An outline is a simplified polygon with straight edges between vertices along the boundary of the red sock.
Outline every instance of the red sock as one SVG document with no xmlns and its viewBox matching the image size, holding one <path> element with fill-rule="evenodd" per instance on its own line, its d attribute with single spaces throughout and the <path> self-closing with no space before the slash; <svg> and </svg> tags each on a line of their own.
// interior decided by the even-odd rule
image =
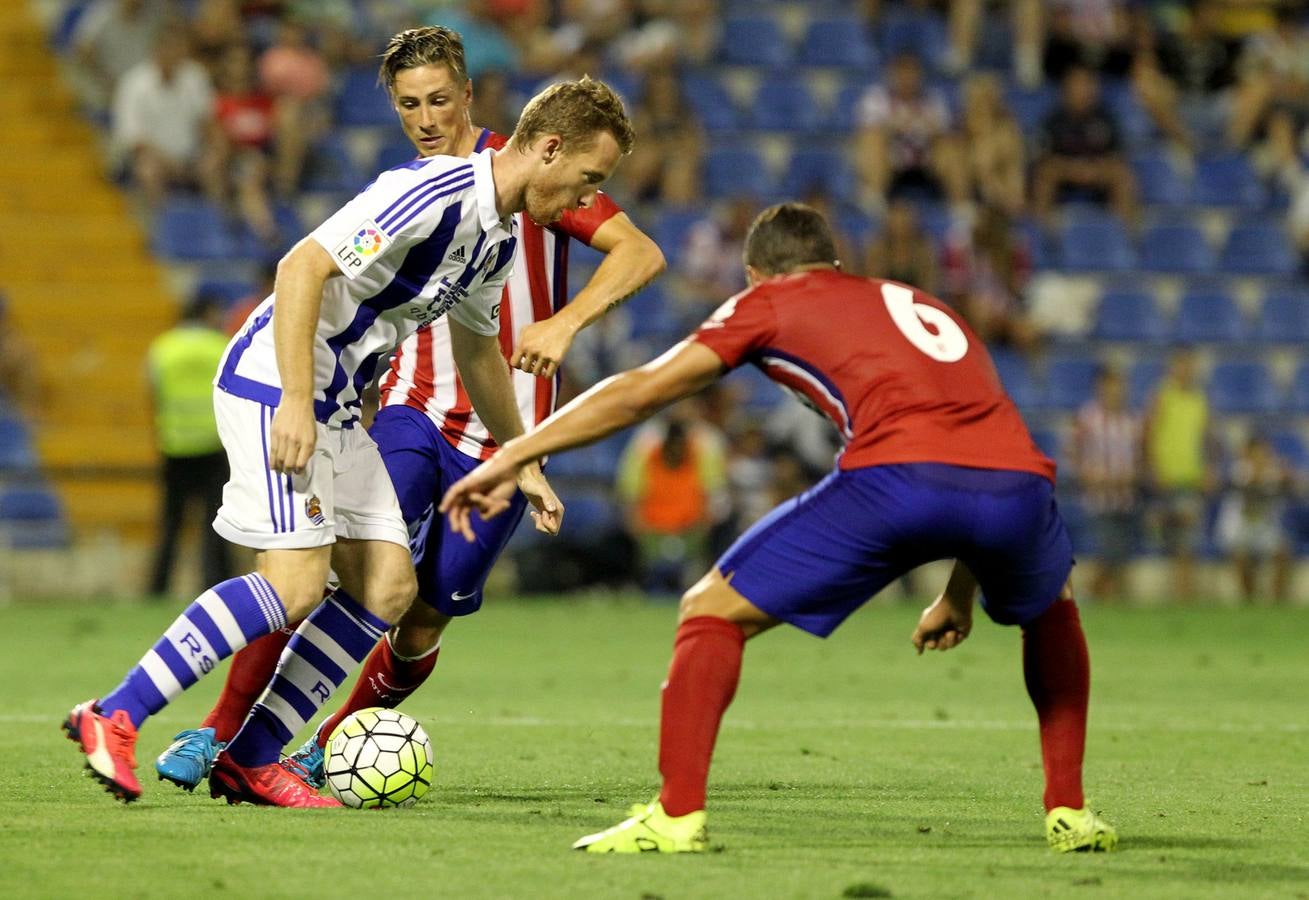
<svg viewBox="0 0 1309 900">
<path fill-rule="evenodd" d="M 1060 599 L 1038 618 L 1023 629 L 1023 658 L 1026 687 L 1039 716 L 1041 742 L 1046 784 L 1044 803 L 1047 811 L 1060 805 L 1080 810 L 1084 805 L 1082 771 L 1089 692 L 1089 657 L 1076 603 Z"/>
<path fill-rule="evenodd" d="M 704 809 L 709 765 L 722 717 L 734 696 L 739 679 L 745 635 L 739 626 L 725 619 L 711 616 L 701 616 L 685 620 L 677 629 L 672 660 L 667 680 L 662 689 L 662 704 L 659 767 L 664 780 L 660 798 L 667 815 L 678 816 Z"/>
<path fill-rule="evenodd" d="M 321 725 L 317 733 L 319 746 L 325 746 L 327 738 L 344 719 L 357 710 L 374 707 L 395 708 L 425 682 L 435 666 L 440 649 L 440 644 L 424 655 L 413 659 L 398 657 L 391 646 L 389 636 L 385 636 L 367 657 L 355 686 L 343 706 Z"/>
<path fill-rule="evenodd" d="M 216 741 L 229 742 L 241 727 L 252 707 L 268 686 L 283 651 L 298 625 L 295 623 L 259 638 L 233 655 L 224 686 L 215 705 L 200 726 L 214 728 Z"/>
</svg>

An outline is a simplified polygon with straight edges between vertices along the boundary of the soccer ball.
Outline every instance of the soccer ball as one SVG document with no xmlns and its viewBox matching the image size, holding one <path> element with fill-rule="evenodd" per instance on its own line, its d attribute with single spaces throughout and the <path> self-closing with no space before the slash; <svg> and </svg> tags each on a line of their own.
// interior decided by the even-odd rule
<svg viewBox="0 0 1309 900">
<path fill-rule="evenodd" d="M 429 791 L 434 769 L 432 745 L 423 728 L 411 717 L 394 709 L 370 708 L 356 712 L 344 720 L 331 734 L 328 741 L 325 774 L 332 795 L 350 808 L 410 807 Z"/>
</svg>

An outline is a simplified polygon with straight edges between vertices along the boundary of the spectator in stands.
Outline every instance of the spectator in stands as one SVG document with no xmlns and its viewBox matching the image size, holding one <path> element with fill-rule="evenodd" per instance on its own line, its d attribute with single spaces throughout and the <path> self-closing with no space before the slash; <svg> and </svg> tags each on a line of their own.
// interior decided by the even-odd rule
<svg viewBox="0 0 1309 900">
<path fill-rule="evenodd" d="M 1043 69 L 1050 80 L 1061 82 L 1072 68 L 1088 67 L 1104 76 L 1122 78 L 1130 73 L 1135 52 L 1138 22 L 1133 15 L 1132 3 L 1127 0 L 1051 0 L 1046 5 Z"/>
<path fill-rule="evenodd" d="M 981 204 L 998 208 L 1011 216 L 1021 216 L 1026 206 L 1026 169 L 1024 139 L 1004 100 L 1000 80 L 992 73 L 978 73 L 968 77 L 963 86 L 963 110 L 960 130 L 973 194 Z"/>
<path fill-rule="evenodd" d="M 288 18 L 280 24 L 276 43 L 263 52 L 258 61 L 259 80 L 263 89 L 275 98 L 277 125 L 276 153 L 273 176 L 274 189 L 279 196 L 291 196 L 299 182 L 308 148 L 326 129 L 330 117 L 327 103 L 330 75 L 327 63 L 311 44 L 307 29 L 295 19 Z"/>
<path fill-rule="evenodd" d="M 1033 183 L 1033 200 L 1035 211 L 1048 225 L 1053 225 L 1054 204 L 1064 189 L 1072 188 L 1088 192 L 1097 197 L 1107 196 L 1110 208 L 1126 223 L 1135 224 L 1137 217 L 1136 184 L 1124 154 L 1117 122 L 1100 100 L 1098 82 L 1093 72 L 1083 66 L 1071 66 L 1062 83 L 1060 103 L 1047 117 L 1041 128 L 1042 154 L 1035 164 Z"/>
<path fill-rule="evenodd" d="M 214 167 L 202 165 L 204 139 L 213 117 L 214 94 L 205 68 L 190 58 L 185 33 L 172 29 L 161 34 L 151 55 L 126 73 L 119 83 L 114 96 L 113 139 L 122 163 L 151 206 L 162 203 L 170 187 L 203 185 L 211 196 L 219 193 Z"/>
<path fill-rule="evenodd" d="M 979 214 L 972 228 L 953 228 L 947 238 L 944 251 L 944 294 L 961 312 L 985 343 L 1000 346 L 1009 346 L 1023 352 L 1035 351 L 1038 337 L 1027 313 L 1025 291 L 1031 272 L 1031 260 L 1026 247 L 1016 235 L 1009 215 L 997 208 L 985 206 Z"/>
<path fill-rule="evenodd" d="M 1125 566 L 1135 552 L 1140 538 L 1140 491 L 1142 472 L 1142 424 L 1140 418 L 1128 408 L 1125 382 L 1119 370 L 1106 367 L 1097 372 L 1094 396 L 1077 413 L 1069 454 L 1071 467 L 1094 530 L 1099 553 L 1089 586 L 1089 593 L 1099 600 L 1110 600 L 1123 596 Z"/>
<path fill-rule="evenodd" d="M 721 435 L 690 414 L 692 407 L 684 404 L 662 429 L 640 430 L 627 446 L 620 464 L 618 492 L 626 507 L 626 524 L 639 549 L 642 588 L 649 591 L 678 592 L 687 587 L 687 573 L 704 565 L 710 528 L 725 512 L 725 463 Z"/>
<path fill-rule="evenodd" d="M 38 418 L 41 410 L 40 363 L 35 350 L 12 326 L 8 313 L 8 298 L 0 291 L 0 408 L 9 403 L 28 420 Z"/>
<path fill-rule="evenodd" d="M 952 0 L 948 5 L 949 46 L 944 66 L 949 74 L 958 74 L 971 70 L 978 40 L 981 36 L 981 24 L 987 7 L 1009 6 L 1013 51 L 1012 71 L 1016 81 L 1026 87 L 1037 87 L 1041 81 L 1042 44 L 1044 39 L 1042 3 L 1038 0 L 1013 0 L 1007 3 L 987 3 L 982 0 Z"/>
<path fill-rule="evenodd" d="M 935 294 L 938 274 L 937 253 L 930 235 L 920 226 L 915 206 L 908 199 L 894 199 L 888 206 L 881 230 L 868 246 L 866 254 L 865 270 L 870 277 L 899 281 Z"/>
<path fill-rule="evenodd" d="M 777 460 L 786 460 L 798 467 L 799 476 L 787 480 L 788 485 L 792 480 L 806 487 L 815 482 L 831 470 L 834 458 L 842 446 L 841 436 L 825 417 L 796 400 L 788 399 L 769 412 L 764 428 L 770 454 Z M 793 495 L 798 490 L 778 496 L 775 491 L 772 505 Z M 779 465 L 774 463 L 775 479 Z"/>
<path fill-rule="evenodd" d="M 245 44 L 232 44 L 225 50 L 219 62 L 216 78 L 217 92 L 208 145 L 209 163 L 217 173 L 216 181 L 221 194 L 216 199 L 225 205 L 234 198 L 236 207 L 247 224 L 267 245 L 277 246 L 278 236 L 268 189 L 276 124 L 274 99 L 259 88 L 255 80 L 252 50 Z"/>
<path fill-rule="evenodd" d="M 498 8 L 505 5 L 488 0 L 470 0 L 459 4 L 423 2 L 416 4 L 423 10 L 420 14 L 423 24 L 444 26 L 455 30 L 461 36 L 469 66 L 469 74 L 475 84 L 484 72 L 491 70 L 512 72 L 519 69 L 519 54 L 507 35 L 502 21 L 507 12 Z M 521 4 L 530 7 L 536 4 Z"/>
<path fill-rule="evenodd" d="M 179 535 L 185 523 L 187 510 L 192 503 L 200 506 L 201 557 L 204 583 L 220 583 L 231 576 L 227 543 L 209 527 L 221 504 L 223 487 L 229 477 L 227 460 L 219 438 L 212 405 L 212 382 L 229 340 L 221 329 L 224 309 L 221 301 L 201 294 L 187 307 L 179 324 L 153 341 L 146 356 L 152 392 L 158 448 L 162 457 L 161 480 L 161 511 L 150 593 L 159 596 L 166 594 L 174 565 Z"/>
<path fill-rule="evenodd" d="M 698 168 L 687 161 L 703 158 L 704 138 L 695 114 L 684 96 L 675 70 L 660 68 L 646 74 L 640 100 L 633 113 L 633 124 L 642 138 L 624 166 L 622 177 L 628 188 L 625 193 L 645 201 L 659 201 L 675 205 L 693 204 L 701 194 Z"/>
<path fill-rule="evenodd" d="M 1218 543 L 1231 559 L 1237 574 L 1242 597 L 1248 604 L 1257 598 L 1259 567 L 1266 562 L 1272 562 L 1271 596 L 1278 602 L 1286 601 L 1291 565 L 1290 542 L 1284 526 L 1288 497 L 1294 485 L 1291 471 L 1266 438 L 1255 434 L 1248 439 L 1231 468 L 1229 486 L 1220 504 L 1216 525 Z"/>
<path fill-rule="evenodd" d="M 741 265 L 745 236 L 758 208 L 758 202 L 753 197 L 736 197 L 718 210 L 693 224 L 688 231 L 679 269 L 684 285 L 694 300 L 705 305 L 715 304 L 746 287 Z"/>
<path fill-rule="evenodd" d="M 1174 351 L 1169 361 L 1169 367 L 1150 404 L 1145 425 L 1147 472 L 1153 496 L 1153 518 L 1174 565 L 1174 588 L 1185 602 L 1193 599 L 1195 556 L 1203 541 L 1207 498 L 1215 485 L 1209 404 L 1199 376 L 1197 355 L 1193 349 L 1185 347 Z"/>
<path fill-rule="evenodd" d="M 119 80 L 131 69 L 149 56 L 165 23 L 167 5 L 161 0 L 93 0 L 78 22 L 71 41 L 78 65 L 84 103 L 96 111 L 107 110 Z"/>
<path fill-rule="evenodd" d="M 1275 28 L 1251 38 L 1239 60 L 1240 75 L 1229 126 L 1229 136 L 1233 144 L 1240 147 L 1250 146 L 1259 138 L 1268 142 L 1267 153 L 1282 160 L 1296 152 L 1296 139 L 1309 121 L 1309 31 L 1301 20 L 1302 12 L 1296 5 L 1287 4 L 1279 8 Z"/>
<path fill-rule="evenodd" d="M 914 54 L 902 53 L 890 60 L 884 84 L 873 84 L 860 99 L 856 115 L 855 161 L 866 204 L 880 209 L 892 195 L 907 193 L 923 198 L 945 198 L 954 208 L 963 207 L 968 201 L 968 170 L 959 139 L 952 131 L 950 109 L 940 92 L 926 85 L 921 61 Z"/>
<path fill-rule="evenodd" d="M 190 21 L 190 33 L 194 52 L 197 59 L 206 65 L 217 81 L 225 54 L 232 46 L 246 43 L 245 24 L 242 18 L 239 0 L 200 0 Z"/>
<path fill-rule="evenodd" d="M 738 535 L 773 508 L 770 492 L 772 465 L 767 452 L 766 436 L 759 422 L 748 422 L 729 443 L 727 456 L 726 475 L 731 502 L 731 531 Z"/>
</svg>

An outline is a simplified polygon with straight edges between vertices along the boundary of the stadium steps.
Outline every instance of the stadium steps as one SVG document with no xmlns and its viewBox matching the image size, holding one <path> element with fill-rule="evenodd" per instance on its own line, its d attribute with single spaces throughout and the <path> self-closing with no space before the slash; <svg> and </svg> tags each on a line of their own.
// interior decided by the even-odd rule
<svg viewBox="0 0 1309 900">
<path fill-rule="evenodd" d="M 147 239 L 121 192 L 106 180 L 98 137 L 83 119 L 27 3 L 0 18 L 0 82 L 0 178 L 6 186 L 0 197 L 0 227 L 8 237 L 0 284 L 8 295 L 11 320 L 39 354 L 45 403 L 34 429 L 40 461 L 59 491 L 74 527 L 81 532 L 111 530 L 133 539 L 149 537 L 156 514 L 155 453 L 142 360 L 149 341 L 173 322 L 177 311 L 160 268 L 149 255 Z"/>
</svg>

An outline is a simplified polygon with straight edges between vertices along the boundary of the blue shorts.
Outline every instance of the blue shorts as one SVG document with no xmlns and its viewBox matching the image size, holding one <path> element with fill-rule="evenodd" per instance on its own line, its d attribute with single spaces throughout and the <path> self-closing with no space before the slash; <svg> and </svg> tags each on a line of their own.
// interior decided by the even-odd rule
<svg viewBox="0 0 1309 900">
<path fill-rule="evenodd" d="M 939 464 L 896 464 L 834 472 L 806 493 L 787 501 L 743 534 L 718 562 L 718 568 L 738 592 L 765 613 L 819 636 L 827 636 L 849 615 L 889 583 L 925 562 L 954 558 L 966 564 L 980 583 L 984 610 L 996 623 L 1024 625 L 1039 616 L 1058 596 L 1073 566 L 1072 545 L 1055 503 L 1052 482 L 1032 473 L 978 469 Z"/>
<path fill-rule="evenodd" d="M 522 518 L 527 502 L 521 492 L 517 492 L 508 510 L 486 522 L 474 513 L 472 523 L 477 539 L 473 544 L 451 531 L 435 508 L 446 490 L 480 463 L 453 448 L 427 416 L 407 406 L 391 406 L 380 409 L 368 434 L 375 440 L 396 492 L 410 538 L 410 546 L 417 577 L 419 598 L 447 616 L 461 616 L 477 612 L 483 602 L 482 590 L 490 570 Z"/>
</svg>

